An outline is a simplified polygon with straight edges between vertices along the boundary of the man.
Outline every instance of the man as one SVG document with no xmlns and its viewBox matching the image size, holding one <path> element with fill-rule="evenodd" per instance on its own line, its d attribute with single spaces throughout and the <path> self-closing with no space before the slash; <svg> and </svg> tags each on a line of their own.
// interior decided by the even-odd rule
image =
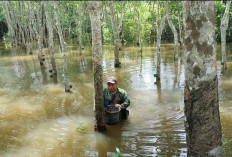
<svg viewBox="0 0 232 157">
<path fill-rule="evenodd" d="M 130 99 L 129 99 L 126 91 L 120 88 L 118 88 L 118 82 L 116 78 L 112 76 L 107 79 L 107 88 L 105 88 L 103 92 L 104 96 L 104 106 L 107 107 L 109 105 L 114 105 L 116 107 L 121 108 L 120 114 L 122 119 L 126 119 L 129 114 L 129 111 L 125 109 L 130 105 Z"/>
</svg>

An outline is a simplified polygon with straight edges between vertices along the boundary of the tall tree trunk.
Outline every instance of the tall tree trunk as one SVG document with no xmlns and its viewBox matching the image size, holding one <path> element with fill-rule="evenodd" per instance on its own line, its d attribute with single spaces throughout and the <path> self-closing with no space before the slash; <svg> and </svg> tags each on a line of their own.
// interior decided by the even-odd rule
<svg viewBox="0 0 232 157">
<path fill-rule="evenodd" d="M 43 65 L 44 58 L 42 52 L 43 45 L 42 38 L 43 34 L 42 36 L 43 31 L 42 22 L 42 5 L 40 1 L 39 3 L 38 12 L 38 16 L 37 21 L 38 19 L 38 26 L 39 30 L 38 35 L 38 50 L 39 48 L 38 54 L 38 58 L 40 62 L 40 65 Z"/>
<path fill-rule="evenodd" d="M 30 15 L 29 16 L 31 20 L 32 31 L 31 31 L 33 35 L 33 39 L 35 40 L 38 40 L 38 30 L 36 26 L 36 19 L 34 10 L 37 10 L 33 7 L 35 7 L 34 3 L 30 1 L 29 3 Z"/>
<path fill-rule="evenodd" d="M 186 121 L 185 125 L 186 129 L 187 147 L 188 156 L 209 156 L 214 157 L 222 156 L 222 149 L 221 145 L 222 141 L 222 134 L 219 111 L 218 84 L 216 61 L 215 26 L 214 1 L 183 1 L 183 8 L 184 22 L 185 36 L 184 40 L 185 48 L 185 110 Z"/>
<path fill-rule="evenodd" d="M 20 44 L 21 48 L 26 49 L 26 44 L 25 37 L 26 39 L 24 32 L 23 26 L 24 22 L 23 20 L 24 14 L 23 16 L 24 11 L 22 6 L 24 2 L 23 1 L 19 1 L 18 4 L 19 4 L 20 16 L 19 14 L 20 18 L 19 19 L 21 20 L 18 21 L 20 33 L 22 37 L 21 46 Z"/>
<path fill-rule="evenodd" d="M 63 36 L 61 28 L 60 19 L 58 14 L 57 3 L 56 1 L 52 2 L 54 3 L 54 9 L 56 24 L 59 36 L 59 37 L 61 48 L 63 60 L 63 68 L 64 78 L 65 88 L 65 92 L 70 92 L 70 90 L 72 86 L 70 84 L 68 70 L 66 56 L 66 47 Z"/>
<path fill-rule="evenodd" d="M 46 17 L 47 25 L 48 32 L 48 36 L 50 56 L 50 63 L 52 68 L 49 72 L 51 73 L 51 76 L 53 76 L 57 77 L 56 62 L 55 63 L 54 51 L 53 36 L 53 28 L 51 19 L 49 11 L 48 12 L 49 6 L 49 2 L 43 2 L 44 6 L 45 13 Z"/>
<path fill-rule="evenodd" d="M 11 18 L 10 17 L 9 2 L 7 1 L 2 2 L 3 5 L 3 9 L 5 13 L 6 17 L 7 25 L 10 32 L 12 44 L 15 44 L 15 31 L 13 27 L 13 22 Z"/>
<path fill-rule="evenodd" d="M 155 24 L 154 18 L 155 20 L 155 10 L 154 12 L 155 6 L 154 8 L 155 2 L 153 1 L 151 14 L 152 16 L 152 23 L 150 24 L 152 24 L 150 36 L 150 43 L 154 44 L 155 40 L 154 38 L 155 34 L 155 26 L 154 22 Z"/>
<path fill-rule="evenodd" d="M 81 56 L 82 54 L 82 18 L 83 6 L 83 2 L 79 2 L 79 10 L 78 8 L 79 17 L 77 23 L 78 39 L 79 45 L 78 43 L 79 47 L 79 52 Z"/>
<path fill-rule="evenodd" d="M 170 18 L 168 8 L 168 1 L 164 1 L 164 3 L 167 19 L 168 23 L 174 35 L 174 60 L 177 60 L 178 58 L 178 34 L 174 25 L 171 19 Z"/>
<path fill-rule="evenodd" d="M 164 26 L 165 25 L 166 15 L 163 16 L 161 23 L 160 22 L 159 15 L 160 17 L 159 12 L 160 12 L 159 7 L 159 1 L 157 1 L 157 20 L 156 18 L 157 22 L 156 20 L 157 24 L 157 40 L 156 44 L 157 48 L 157 52 L 156 67 L 156 80 L 158 81 L 160 80 L 161 72 L 160 68 L 161 60 L 160 53 L 161 37 Z"/>
<path fill-rule="evenodd" d="M 228 68 L 227 67 L 226 54 L 227 53 L 226 48 L 226 31 L 228 27 L 229 17 L 229 13 L 231 1 L 227 1 L 226 4 L 226 8 L 223 16 L 221 22 L 220 31 L 221 29 L 221 47 L 222 59 L 221 64 L 222 64 L 224 69 Z"/>
<path fill-rule="evenodd" d="M 14 9 L 14 7 L 8 7 L 9 9 L 9 11 L 11 19 L 13 25 L 12 25 L 15 31 L 15 35 L 14 40 L 15 45 L 21 44 L 20 43 L 20 35 L 18 31 L 18 27 L 16 26 L 18 26 L 18 22 Z M 9 6 L 13 6 L 11 1 L 8 2 Z"/>
<path fill-rule="evenodd" d="M 115 2 L 110 1 L 109 3 L 111 16 L 111 20 L 113 29 L 114 39 L 114 47 L 115 63 L 115 67 L 119 67 L 120 66 L 119 57 L 119 50 L 121 42 L 120 35 L 120 34 L 122 27 L 122 22 L 124 17 L 125 7 L 126 1 L 123 1 L 122 4 L 122 11 L 120 21 L 116 16 L 114 5 Z"/>
<path fill-rule="evenodd" d="M 95 120 L 96 118 L 95 125 L 95 130 L 97 131 L 101 131 L 106 130 L 105 119 L 105 110 L 103 104 L 103 82 L 102 53 L 102 49 L 101 30 L 100 11 L 101 10 L 99 1 L 90 1 L 89 4 L 88 8 L 91 22 L 92 34 L 92 46 L 93 62 L 94 80 L 95 100 Z"/>
<path fill-rule="evenodd" d="M 138 19 L 137 30 L 138 36 L 139 50 L 141 57 L 142 55 L 142 45 L 141 32 L 141 21 L 140 14 L 135 5 L 134 6 L 137 13 Z"/>
<path fill-rule="evenodd" d="M 183 42 L 182 29 L 181 18 L 181 14 L 179 10 L 178 16 L 178 20 L 179 32 L 179 37 L 180 49 L 183 49 Z"/>
</svg>

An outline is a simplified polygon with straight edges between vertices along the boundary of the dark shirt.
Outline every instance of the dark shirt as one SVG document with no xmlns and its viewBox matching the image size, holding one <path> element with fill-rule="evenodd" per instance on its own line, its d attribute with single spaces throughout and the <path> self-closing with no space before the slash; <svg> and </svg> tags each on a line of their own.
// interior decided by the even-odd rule
<svg viewBox="0 0 232 157">
<path fill-rule="evenodd" d="M 103 92 L 104 96 L 104 106 L 107 107 L 109 105 L 114 105 L 115 103 L 120 104 L 124 107 L 128 107 L 130 104 L 130 100 L 128 96 L 126 91 L 120 88 L 117 88 L 117 90 L 115 94 L 111 94 L 106 87 Z"/>
</svg>

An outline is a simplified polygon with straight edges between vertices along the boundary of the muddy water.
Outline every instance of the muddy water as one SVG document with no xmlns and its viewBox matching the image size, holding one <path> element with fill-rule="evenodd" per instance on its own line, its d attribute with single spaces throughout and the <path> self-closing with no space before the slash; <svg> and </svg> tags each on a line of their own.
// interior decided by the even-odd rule
<svg viewBox="0 0 232 157">
<path fill-rule="evenodd" d="M 62 76 L 62 58 L 57 46 L 56 58 L 58 74 L 57 84 L 53 79 L 49 77 L 49 61 L 47 51 L 45 48 L 46 63 L 45 68 L 41 68 L 38 62 L 37 55 L 35 50 L 33 55 L 29 55 L 17 49 L 12 49 L 1 43 L 0 48 L 0 137 L 0 156 L 7 157 L 52 157 L 56 156 L 69 157 L 96 156 L 100 157 L 111 156 L 116 152 L 116 146 L 126 156 L 186 156 L 186 140 L 184 126 L 183 100 L 184 74 L 183 58 L 182 57 L 176 62 L 173 61 L 173 45 L 169 44 L 162 45 L 161 66 L 161 83 L 154 83 L 155 64 L 156 56 L 154 47 L 145 47 L 143 53 L 143 57 L 138 57 L 138 48 L 129 47 L 123 49 L 120 54 L 121 68 L 115 69 L 114 64 L 113 47 L 103 46 L 103 56 L 104 82 L 108 76 L 113 75 L 117 77 L 119 82 L 119 86 L 127 91 L 131 99 L 130 114 L 129 118 L 116 125 L 107 126 L 107 132 L 101 133 L 94 132 L 93 91 L 92 56 L 89 48 L 84 49 L 82 58 L 78 54 L 77 47 L 69 46 L 67 55 L 70 80 L 73 86 L 71 95 L 64 93 L 64 86 Z M 232 156 L 232 115 L 231 111 L 232 107 L 232 74 L 231 72 L 232 64 L 228 63 L 228 71 L 221 76 L 219 61 L 218 68 L 221 119 L 223 130 L 224 151 L 226 156 Z"/>
</svg>

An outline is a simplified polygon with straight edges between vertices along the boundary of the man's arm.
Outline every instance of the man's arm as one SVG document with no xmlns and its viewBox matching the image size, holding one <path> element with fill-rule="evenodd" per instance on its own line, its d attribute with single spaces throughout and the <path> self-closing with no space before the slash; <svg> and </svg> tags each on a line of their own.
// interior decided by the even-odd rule
<svg viewBox="0 0 232 157">
<path fill-rule="evenodd" d="M 130 104 L 130 100 L 126 91 L 121 89 L 119 90 L 121 95 L 122 99 L 123 102 L 122 102 L 121 106 L 127 108 Z"/>
</svg>

